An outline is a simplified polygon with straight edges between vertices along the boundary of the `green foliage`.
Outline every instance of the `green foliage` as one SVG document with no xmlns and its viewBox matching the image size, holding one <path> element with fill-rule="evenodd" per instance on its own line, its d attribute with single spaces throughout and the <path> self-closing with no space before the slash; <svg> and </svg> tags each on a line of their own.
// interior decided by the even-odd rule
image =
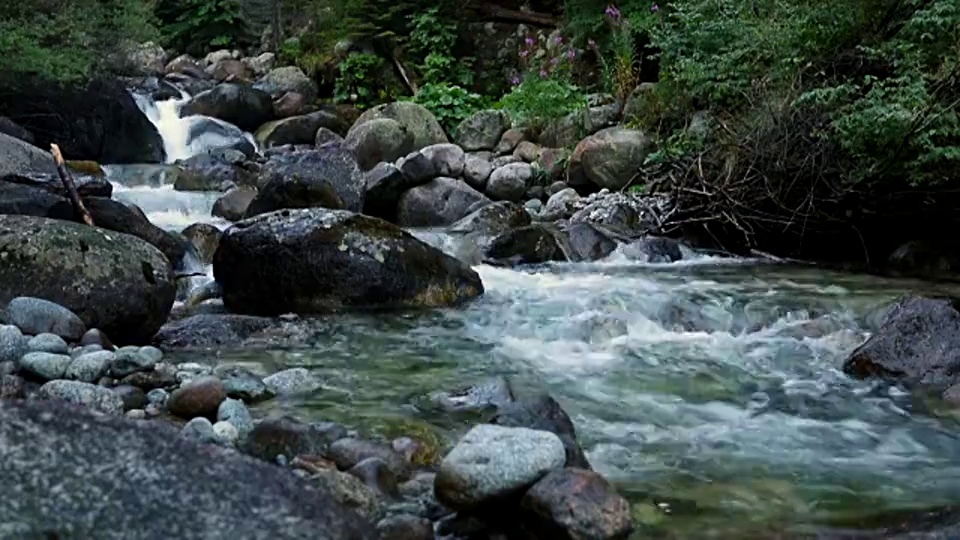
<svg viewBox="0 0 960 540">
<path fill-rule="evenodd" d="M 586 97 L 579 87 L 556 79 L 537 76 L 529 76 L 501 99 L 499 105 L 509 113 L 515 125 L 529 127 L 538 131 L 551 121 L 561 118 L 586 107 L 587 103 Z"/>
<path fill-rule="evenodd" d="M 241 47 L 251 42 L 252 37 L 243 17 L 240 0 L 159 0 L 155 11 L 158 19 L 163 23 L 164 42 L 166 46 L 198 56 L 212 49 Z"/>
<path fill-rule="evenodd" d="M 157 37 L 152 14 L 152 3 L 138 0 L 35 0 L 28 2 L 0 2 L 0 72 L 38 75 L 45 78 L 70 81 L 87 78 L 106 67 L 107 60 L 120 44 L 145 41 Z"/>
<path fill-rule="evenodd" d="M 412 27 L 409 38 L 409 48 L 411 53 L 423 59 L 419 66 L 424 82 L 428 84 L 448 83 L 467 87 L 473 84 L 473 73 L 470 68 L 474 61 L 472 57 L 455 57 L 453 53 L 458 39 L 458 32 L 456 23 L 442 18 L 439 7 L 432 7 L 410 17 Z"/>
<path fill-rule="evenodd" d="M 366 108 L 384 100 L 387 95 L 387 89 L 382 83 L 381 72 L 383 68 L 383 61 L 379 56 L 365 53 L 351 53 L 339 64 L 339 75 L 336 81 L 334 97 L 337 102 L 350 103 L 361 109 Z"/>
<path fill-rule="evenodd" d="M 411 100 L 423 106 L 435 115 L 440 124 L 448 133 L 452 133 L 455 127 L 462 121 L 474 113 L 487 107 L 488 103 L 480 94 L 470 92 L 462 87 L 445 83 L 429 83 L 422 86 Z"/>
</svg>

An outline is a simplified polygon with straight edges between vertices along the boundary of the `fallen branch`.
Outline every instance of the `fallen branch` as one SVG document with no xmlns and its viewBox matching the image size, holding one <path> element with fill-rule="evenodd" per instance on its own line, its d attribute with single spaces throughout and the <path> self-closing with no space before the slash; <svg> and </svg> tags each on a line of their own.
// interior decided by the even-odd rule
<svg viewBox="0 0 960 540">
<path fill-rule="evenodd" d="M 92 216 L 85 207 L 79 195 L 75 184 L 70 173 L 67 169 L 59 147 L 55 144 L 51 144 L 51 153 L 54 159 L 59 176 L 71 200 L 75 214 L 79 214 L 84 223 L 89 226 L 95 226 Z"/>
<path fill-rule="evenodd" d="M 545 27 L 556 27 L 557 23 L 557 19 L 552 15 L 530 11 L 518 10 L 511 9 L 496 5 L 488 4 L 480 8 L 486 18 L 494 22 L 515 23 L 527 24 Z"/>
</svg>

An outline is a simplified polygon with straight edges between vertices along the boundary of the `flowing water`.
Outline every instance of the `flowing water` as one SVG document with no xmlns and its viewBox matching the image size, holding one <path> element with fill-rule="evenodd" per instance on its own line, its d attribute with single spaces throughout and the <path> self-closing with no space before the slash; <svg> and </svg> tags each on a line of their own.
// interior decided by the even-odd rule
<svg viewBox="0 0 960 540">
<path fill-rule="evenodd" d="M 504 375 L 520 390 L 548 390 L 571 415 L 590 461 L 630 499 L 644 538 L 770 538 L 778 531 L 800 536 L 807 526 L 870 516 L 890 510 L 960 501 L 960 449 L 954 417 L 936 406 L 893 387 L 850 379 L 841 372 L 843 359 L 874 330 L 886 304 L 904 292 L 933 290 L 933 285 L 731 259 L 695 257 L 673 264 L 641 264 L 615 254 L 607 260 L 589 264 L 556 264 L 520 270 L 476 266 L 488 292 L 463 308 L 390 315 L 338 315 L 322 319 L 310 347 L 264 351 L 229 351 L 200 355 L 199 359 L 242 364 L 264 374 L 285 367 L 306 366 L 320 375 L 325 387 L 309 397 L 268 402 L 259 412 L 286 408 L 304 419 L 341 421 L 371 435 L 389 437 L 411 432 L 450 444 L 476 420 L 442 413 L 429 406 L 428 394 Z M 153 219 L 174 229 L 193 221 L 209 221 L 209 199 L 173 193 L 167 187 L 142 187 L 117 192 L 142 206 Z M 421 237 L 451 252 L 455 246 L 440 233 L 419 232 Z"/>
</svg>

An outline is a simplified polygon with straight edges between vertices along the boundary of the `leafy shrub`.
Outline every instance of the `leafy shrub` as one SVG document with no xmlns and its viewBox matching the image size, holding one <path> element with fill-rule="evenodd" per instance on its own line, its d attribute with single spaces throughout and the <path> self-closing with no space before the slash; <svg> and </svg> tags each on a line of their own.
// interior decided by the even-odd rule
<svg viewBox="0 0 960 540">
<path fill-rule="evenodd" d="M 365 53 L 351 53 L 339 64 L 339 76 L 336 81 L 334 97 L 337 102 L 350 103 L 362 109 L 386 99 L 388 94 L 386 87 L 381 81 L 381 73 L 384 64 L 383 59 L 376 55 Z"/>
<path fill-rule="evenodd" d="M 516 86 L 500 100 L 499 106 L 506 110 L 516 125 L 528 127 L 537 131 L 541 130 L 550 122 L 587 107 L 586 97 L 578 86 L 555 79 L 531 76 Z"/>
<path fill-rule="evenodd" d="M 241 47 L 252 42 L 252 37 L 242 14 L 240 0 L 159 0 L 155 10 L 157 16 L 163 25 L 164 43 L 168 47 L 197 56 L 201 56 L 211 49 Z"/>
<path fill-rule="evenodd" d="M 424 84 L 412 99 L 416 103 L 422 105 L 433 113 L 443 128 L 449 133 L 462 121 L 474 113 L 485 108 L 489 103 L 479 94 L 470 92 L 459 86 L 444 83 Z"/>
<path fill-rule="evenodd" d="M 474 60 L 472 57 L 455 57 L 453 53 L 458 40 L 457 25 L 442 18 L 439 7 L 431 7 L 410 17 L 412 27 L 409 38 L 409 47 L 411 52 L 423 59 L 419 66 L 424 82 L 428 84 L 449 83 L 455 85 L 467 87 L 473 83 L 473 74 L 470 68 Z"/>
<path fill-rule="evenodd" d="M 0 72 L 38 75 L 48 79 L 73 80 L 88 78 L 104 66 L 104 61 L 116 50 L 119 43 L 144 41 L 156 38 L 158 34 L 149 4 L 135 0 L 33 0 L 29 2 L 0 1 Z"/>
</svg>

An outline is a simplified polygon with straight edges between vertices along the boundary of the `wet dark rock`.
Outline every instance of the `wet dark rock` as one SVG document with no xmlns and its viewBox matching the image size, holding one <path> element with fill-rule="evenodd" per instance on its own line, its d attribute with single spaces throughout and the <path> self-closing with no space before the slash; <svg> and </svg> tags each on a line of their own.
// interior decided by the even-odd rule
<svg viewBox="0 0 960 540">
<path fill-rule="evenodd" d="M 142 389 L 131 385 L 120 385 L 112 389 L 114 393 L 119 396 L 123 404 L 123 410 L 127 411 L 135 409 L 142 409 L 147 405 L 146 395 Z"/>
<path fill-rule="evenodd" d="M 399 515 L 389 517 L 380 521 L 376 526 L 378 534 L 378 540 L 433 540 L 434 536 L 433 524 L 427 519 L 421 517 L 410 515 Z"/>
<path fill-rule="evenodd" d="M 502 201 L 486 205 L 449 226 L 448 232 L 460 234 L 478 234 L 484 236 L 493 236 L 505 233 L 513 229 L 530 225 L 531 221 L 530 215 L 522 205 L 508 201 Z"/>
<path fill-rule="evenodd" d="M 261 378 L 243 367 L 224 365 L 216 367 L 214 372 L 222 381 L 228 397 L 242 400 L 249 403 L 253 403 L 269 399 L 273 395 Z"/>
<path fill-rule="evenodd" d="M 65 199 L 46 190 L 24 184 L 5 182 L 0 181 L 0 213 L 5 214 L 45 217 L 69 221 L 74 220 L 74 211 L 66 203 Z"/>
<path fill-rule="evenodd" d="M 150 339 L 169 314 L 176 293 L 168 259 L 153 246 L 133 236 L 62 221 L 23 216 L 0 215 L 0 251 L 8 253 L 6 261 L 0 268 L 0 305 L 18 296 L 30 296 L 50 300 L 75 312 L 87 326 L 102 329 L 120 343 L 143 343 Z M 28 281 L 22 276 L 32 276 Z"/>
<path fill-rule="evenodd" d="M 310 480 L 330 493 L 334 500 L 346 507 L 356 511 L 363 517 L 371 521 L 381 518 L 382 508 L 375 493 L 364 485 L 361 480 L 352 475 L 336 470 L 322 470 L 310 477 Z"/>
<path fill-rule="evenodd" d="M 919 385 L 936 387 L 942 389 L 960 382 L 960 301 L 953 298 L 939 297 L 907 297 L 890 307 L 880 328 L 845 360 L 843 368 L 846 373 L 859 378 L 877 377 L 910 386 Z"/>
<path fill-rule="evenodd" d="M 491 264 L 510 266 L 529 264 L 536 264 L 554 261 L 565 261 L 566 257 L 555 229 L 539 224 L 535 224 L 509 231 L 496 237 L 490 244 L 486 251 L 486 261 Z"/>
<path fill-rule="evenodd" d="M 303 208 L 327 205 L 359 212 L 363 209 L 365 189 L 364 177 L 352 154 L 338 145 L 326 145 L 314 150 L 299 151 L 273 156 L 263 167 L 258 182 L 259 194 L 248 211 L 248 216 L 284 208 Z"/>
<path fill-rule="evenodd" d="M 955 273 L 960 267 L 960 249 L 955 240 L 942 238 L 938 240 L 915 240 L 903 244 L 891 253 L 887 261 L 887 268 L 897 275 L 929 278 L 934 279 L 948 277 Z"/>
<path fill-rule="evenodd" d="M 592 469 L 577 439 L 576 431 L 572 421 L 556 400 L 547 394 L 521 400 L 503 406 L 490 422 L 497 425 L 550 431 L 560 437 L 565 449 L 566 457 L 566 467 L 575 467 L 590 470 Z"/>
<path fill-rule="evenodd" d="M 425 184 L 410 189 L 403 194 L 398 203 L 397 212 L 397 223 L 406 227 L 448 226 L 469 214 L 472 206 L 481 201 L 487 201 L 487 197 L 470 186 L 462 180 L 444 177 L 438 177 Z"/>
<path fill-rule="evenodd" d="M 593 539 L 602 540 L 625 540 L 632 531 L 632 526 L 630 505 L 605 479 L 595 472 L 572 468 L 566 468 L 549 473 L 526 492 L 520 504 L 530 515 L 536 529 L 546 538 L 565 540 Z"/>
<path fill-rule="evenodd" d="M 41 537 L 122 539 L 161 536 L 166 538 L 226 540 L 236 538 L 280 538 L 322 540 L 365 540 L 376 537 L 371 525 L 335 500 L 329 491 L 315 487 L 285 471 L 212 445 L 203 447 L 177 437 L 175 429 L 156 422 L 139 422 L 116 417 L 97 416 L 79 409 L 46 402 L 6 402 L 0 405 L 0 438 L 11 443 L 0 446 L 0 463 L 4 464 L 4 495 L 0 500 L 0 522 L 17 538 Z M 106 455 L 123 467 L 102 467 Z M 102 493 L 110 493 L 112 503 L 104 506 Z M 47 495 L 58 488 L 64 495 L 53 499 Z"/>
<path fill-rule="evenodd" d="M 322 456 L 331 442 L 324 431 L 314 429 L 311 425 L 303 423 L 291 417 L 282 417 L 268 418 L 258 423 L 250 433 L 242 447 L 243 451 L 257 458 L 270 462 L 276 462 L 277 456 L 281 455 L 290 460 L 298 456 Z"/>
<path fill-rule="evenodd" d="M 674 239 L 662 237 L 646 237 L 624 246 L 622 250 L 624 255 L 630 259 L 643 262 L 658 263 L 665 263 L 678 261 L 682 259 L 683 255 L 680 242 Z"/>
<path fill-rule="evenodd" d="M 170 412 L 183 418 L 205 417 L 210 418 L 215 416 L 220 405 L 226 397 L 226 392 L 221 381 L 215 377 L 209 376 L 200 376 L 185 383 L 171 394 L 167 402 L 167 407 Z"/>
<path fill-rule="evenodd" d="M 85 205 L 90 212 L 95 224 L 101 228 L 134 236 L 146 241 L 161 251 L 172 265 L 178 264 L 182 259 L 186 251 L 186 246 L 182 239 L 178 238 L 169 232 L 152 224 L 148 219 L 121 202 L 116 200 L 97 197 L 92 197 L 84 199 Z"/>
<path fill-rule="evenodd" d="M 586 223 L 571 223 L 562 227 L 560 236 L 566 259 L 572 262 L 594 261 L 606 257 L 616 249 L 618 244 L 610 235 L 596 226 Z"/>
<path fill-rule="evenodd" d="M 228 148 L 223 148 L 219 150 L 238 154 L 242 161 L 225 160 L 215 154 L 206 153 L 195 156 L 183 162 L 174 184 L 174 189 L 181 191 L 219 191 L 224 192 L 236 186 L 252 185 L 256 182 L 257 172 L 254 167 L 242 162 L 245 157 L 242 152 Z"/>
<path fill-rule="evenodd" d="M 256 150 L 245 131 L 233 124 L 210 117 L 199 117 L 190 123 L 186 141 L 188 145 L 207 148 L 216 151 L 227 150 L 240 152 L 249 158 L 255 157 Z"/>
<path fill-rule="evenodd" d="M 244 217 L 251 217 L 281 209 L 313 208 L 318 207 L 333 209 L 341 209 L 345 208 L 345 203 L 332 185 L 324 182 L 315 182 L 309 179 L 305 180 L 299 177 L 282 177 L 276 176 L 260 189 L 256 196 L 251 200 Z"/>
<path fill-rule="evenodd" d="M 0 175 L 0 182 L 4 182 L 33 187 L 63 197 L 69 196 L 58 174 L 32 171 L 24 173 Z M 113 187 L 103 174 L 97 175 L 72 172 L 72 176 L 78 193 L 81 197 L 112 197 Z"/>
<path fill-rule="evenodd" d="M 365 485 L 381 497 L 397 497 L 399 494 L 397 483 L 397 477 L 386 461 L 378 457 L 371 457 L 361 461 L 346 471 L 363 481 Z"/>
<path fill-rule="evenodd" d="M 408 233 L 382 220 L 348 212 L 314 208 L 274 212 L 243 221 L 226 230 L 214 259 L 214 274 L 223 291 L 224 304 L 233 312 L 264 315 L 325 312 L 340 308 L 404 308 L 450 306 L 482 294 L 483 288 L 478 275 L 463 263 L 418 240 Z"/>
<path fill-rule="evenodd" d="M 273 103 L 269 94 L 249 86 L 231 83 L 225 83 L 216 86 L 212 89 L 196 95 L 181 108 L 181 116 L 202 115 L 220 119 L 230 123 L 246 131 L 253 131 L 266 122 L 272 119 L 273 113 Z"/>
<path fill-rule="evenodd" d="M 195 249 L 201 263 L 206 264 L 211 264 L 214 252 L 219 244 L 219 240 L 221 232 L 220 229 L 213 225 L 205 223 L 196 223 L 184 229 L 181 234 L 188 239 Z"/>
<path fill-rule="evenodd" d="M 159 330 L 153 340 L 154 345 L 164 350 L 203 348 L 238 347 L 247 339 L 270 328 L 278 326 L 277 322 L 268 318 L 231 314 L 200 314 L 167 323 Z"/>
<path fill-rule="evenodd" d="M 6 116 L 33 134 L 36 146 L 42 149 L 49 149 L 52 143 L 58 144 L 66 160 L 92 160 L 104 164 L 133 163 L 161 163 L 164 159 L 163 142 L 156 128 L 140 110 L 133 97 L 121 83 L 113 81 L 95 80 L 83 86 L 63 85 L 15 80 L 11 88 L 0 81 L 0 93 L 5 97 L 0 103 L 0 115 Z"/>
<path fill-rule="evenodd" d="M 16 326 L 25 334 L 36 335 L 44 333 L 51 333 L 70 341 L 78 341 L 87 329 L 78 316 L 68 309 L 55 303 L 43 299 L 26 297 L 19 297 L 11 300 L 0 313 L 0 321 Z"/>
<path fill-rule="evenodd" d="M 391 221 L 396 221 L 398 203 L 403 193 L 417 184 L 409 181 L 395 165 L 388 163 L 379 163 L 364 174 L 366 191 L 363 213 L 372 216 Z"/>
<path fill-rule="evenodd" d="M 356 438 L 343 438 L 332 443 L 327 452 L 328 457 L 333 460 L 340 470 L 349 470 L 361 462 L 369 458 L 378 458 L 382 460 L 398 480 L 405 480 L 409 478 L 411 471 L 403 457 L 387 445 L 379 443 Z"/>
</svg>

